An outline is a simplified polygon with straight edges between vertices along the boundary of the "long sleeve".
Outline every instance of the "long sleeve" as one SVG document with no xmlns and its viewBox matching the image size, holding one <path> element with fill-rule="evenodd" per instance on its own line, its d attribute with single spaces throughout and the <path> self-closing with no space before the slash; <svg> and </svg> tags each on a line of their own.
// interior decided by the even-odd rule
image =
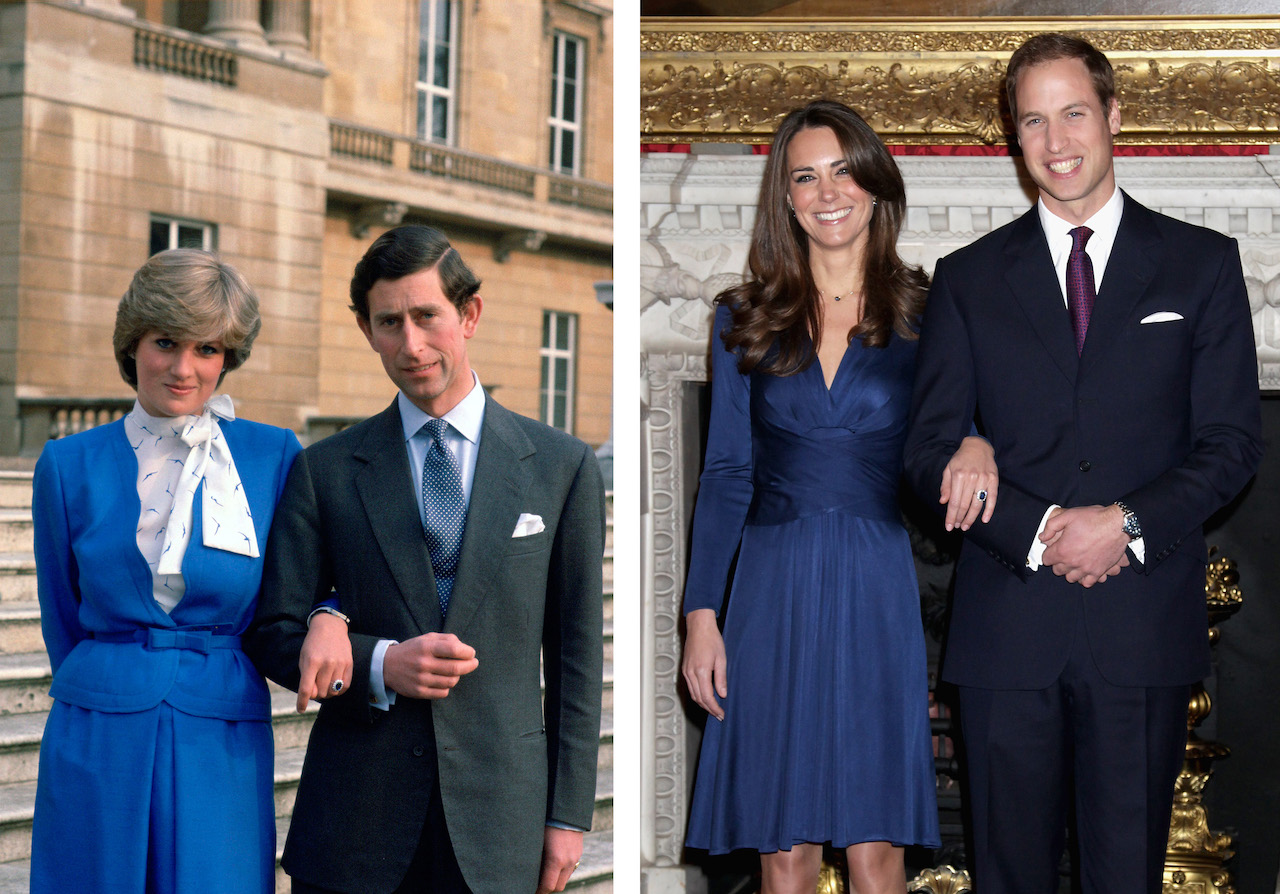
<svg viewBox="0 0 1280 894">
<path fill-rule="evenodd" d="M 753 494 L 752 473 L 752 441 L 749 379 L 737 370 L 737 356 L 725 348 L 721 336 L 730 323 L 730 309 L 721 305 L 716 311 L 711 348 L 712 400 L 705 458 L 694 514 L 690 564 L 684 599 L 684 612 L 710 607 L 718 613 L 723 600 L 729 572 L 737 550 Z"/>
<path fill-rule="evenodd" d="M 545 688 L 544 713 L 548 754 L 548 792 L 547 819 L 582 829 L 589 829 L 594 802 L 601 705 L 603 647 L 602 574 L 605 523 L 603 484 L 596 457 L 585 446 L 561 513 L 548 569 L 542 645 Z"/>
<path fill-rule="evenodd" d="M 81 599 L 77 583 L 78 572 L 70 541 L 70 529 L 61 476 L 56 457 L 56 450 L 51 443 L 43 452 L 37 464 L 34 477 L 33 514 L 38 594 L 41 610 L 41 623 L 44 639 L 54 674 L 75 645 L 88 635 L 79 622 L 78 614 Z"/>
<path fill-rule="evenodd" d="M 917 356 L 910 423 L 904 450 L 904 464 L 907 477 L 922 500 L 942 513 L 946 507 L 938 503 L 943 471 L 966 435 L 976 433 L 973 427 L 978 400 L 978 373 L 971 347 L 970 323 L 958 305 L 950 281 L 950 266 L 946 258 L 939 262 L 926 306 Z M 997 510 L 989 523 L 974 524 L 965 536 L 997 559 L 1020 578 L 1027 575 L 1026 558 L 1046 509 L 1053 502 L 1023 489 L 996 456 L 1000 471 L 1000 487 Z"/>
<path fill-rule="evenodd" d="M 1254 340 L 1238 247 L 1234 239 L 1222 239 L 1213 247 L 1221 249 L 1216 257 L 1208 251 L 1201 252 L 1202 263 L 1217 261 L 1213 287 L 1194 326 L 1186 384 L 1190 409 L 1191 450 L 1181 462 L 1119 498 L 1138 515 L 1147 549 L 1143 567 L 1149 569 L 1169 555 L 1183 539 L 1197 533 L 1207 518 L 1238 494 L 1257 470 L 1263 452 Z M 1161 394 L 1153 397 L 1153 416 L 1170 400 Z"/>
</svg>

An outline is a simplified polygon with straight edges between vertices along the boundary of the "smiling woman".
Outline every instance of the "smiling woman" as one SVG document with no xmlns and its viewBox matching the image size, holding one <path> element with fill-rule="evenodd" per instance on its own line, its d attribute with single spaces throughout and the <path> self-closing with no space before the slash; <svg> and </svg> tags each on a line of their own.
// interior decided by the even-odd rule
<svg viewBox="0 0 1280 894">
<path fill-rule="evenodd" d="M 168 417 L 198 414 L 211 396 L 222 376 L 225 351 L 221 341 L 199 342 L 190 339 L 176 340 L 154 330 L 143 334 L 134 352 L 137 374 L 137 400 L 151 416 Z"/>
<path fill-rule="evenodd" d="M 852 887 L 859 891 L 905 890 L 904 845 L 938 843 L 934 769 L 926 708 L 925 660 L 915 573 L 896 501 L 916 345 L 915 324 L 927 284 L 924 272 L 903 262 L 895 247 L 905 208 L 904 182 L 888 151 L 859 115 L 839 103 L 821 101 L 791 112 L 781 124 L 765 167 L 750 255 L 752 280 L 719 294 L 711 349 L 713 393 L 706 456 L 694 519 L 691 559 L 685 595 L 687 634 L 682 669 L 691 697 L 712 716 L 703 740 L 688 829 L 687 845 L 719 853 L 746 847 L 760 851 L 764 894 L 796 894 L 815 890 L 824 842 L 846 850 Z M 965 527 L 995 508 L 996 478 L 990 447 L 970 437 L 956 454 L 952 515 Z M 723 634 L 717 622 L 727 583 L 732 586 Z M 973 496 L 979 485 L 990 494 L 986 506 Z M 849 698 L 866 688 L 874 699 Z"/>
<path fill-rule="evenodd" d="M 262 574 L 261 552 L 287 472 L 300 448 L 293 432 L 236 418 L 230 397 L 212 395 L 226 373 L 245 362 L 260 327 L 257 297 L 240 274 L 209 252 L 182 249 L 157 253 L 138 270 L 118 307 L 113 343 L 121 375 L 139 393 L 134 409 L 123 419 L 47 444 L 36 468 L 32 509 L 42 630 L 53 673 L 52 706 L 42 740 L 32 836 L 31 891 L 40 894 L 69 891 L 266 892 L 274 890 L 274 817 L 270 699 L 263 679 L 241 651 L 241 637 L 253 616 Z M 317 690 L 335 694 L 333 679 L 351 680 L 351 659 L 345 624 L 326 615 L 306 637 L 318 665 L 310 677 Z"/>
</svg>

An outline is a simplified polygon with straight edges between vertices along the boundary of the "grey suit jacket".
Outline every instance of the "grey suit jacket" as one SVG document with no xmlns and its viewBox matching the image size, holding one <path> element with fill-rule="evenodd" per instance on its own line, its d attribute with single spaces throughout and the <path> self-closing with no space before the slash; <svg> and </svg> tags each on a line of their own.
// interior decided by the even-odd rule
<svg viewBox="0 0 1280 894">
<path fill-rule="evenodd" d="M 290 875 L 327 888 L 355 892 L 390 892 L 401 882 L 418 842 L 437 769 L 448 830 L 463 874 L 475 894 L 535 890 L 546 820 L 589 828 L 594 800 L 602 676 L 602 559 L 604 539 L 603 485 L 594 454 L 579 440 L 508 411 L 488 397 L 455 588 L 444 624 L 412 488 L 400 416 L 395 402 L 386 411 L 305 450 L 293 467 L 268 542 L 263 590 L 245 649 L 267 677 L 296 690 L 299 678 L 297 663 L 311 606 L 336 589 L 350 624 L 355 669 L 347 695 L 325 701 L 311 735 L 283 863 Z M 371 655 L 379 638 L 402 640 L 431 631 L 451 632 L 476 649 L 479 665 L 442 701 L 400 698 L 388 713 L 371 708 L 367 698 Z M 528 537 L 511 537 L 521 512 L 542 516 L 546 530 Z M 545 705 L 541 696 L 539 658 L 546 684 Z"/>
</svg>

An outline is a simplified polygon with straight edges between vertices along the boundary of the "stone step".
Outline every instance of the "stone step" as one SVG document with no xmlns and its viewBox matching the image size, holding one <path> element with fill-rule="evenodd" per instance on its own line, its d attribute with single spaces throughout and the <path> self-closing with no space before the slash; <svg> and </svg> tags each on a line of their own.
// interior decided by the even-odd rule
<svg viewBox="0 0 1280 894">
<path fill-rule="evenodd" d="M 0 655 L 0 715 L 46 712 L 52 704 L 47 693 L 51 682 L 50 662 L 44 650 Z"/>
<path fill-rule="evenodd" d="M 0 784 L 34 781 L 37 777 L 40 743 L 48 713 L 44 711 L 0 716 Z"/>
<path fill-rule="evenodd" d="M 40 624 L 40 607 L 37 601 L 14 601 L 2 600 L 0 604 L 0 654 L 13 654 L 39 651 L 44 648 Z"/>
<path fill-rule="evenodd" d="M 28 858 L 11 862 L 0 863 L 0 894 L 28 894 L 29 888 L 30 862 Z"/>
<path fill-rule="evenodd" d="M 36 781 L 26 781 L 0 784 L 0 863 L 29 858 L 30 852 L 32 819 L 36 787 Z"/>
<path fill-rule="evenodd" d="M 574 873 L 566 887 L 566 891 L 572 890 L 584 894 L 612 894 L 613 886 L 613 830 L 594 830 L 584 835 L 583 854 L 578 868 Z"/>
<path fill-rule="evenodd" d="M 596 798 L 591 827 L 593 831 L 611 831 L 613 827 L 613 806 L 614 802 L 613 785 L 613 769 L 609 768 L 598 768 L 597 773 Z"/>
<path fill-rule="evenodd" d="M 32 502 L 32 472 L 22 471 L 0 470 L 0 507 L 7 508 L 23 508 L 30 509 Z"/>
<path fill-rule="evenodd" d="M 0 508 L 0 552 L 32 552 L 34 548 L 34 541 L 32 515 L 30 508 Z"/>
<path fill-rule="evenodd" d="M 606 659 L 604 663 L 603 672 L 602 710 L 611 714 L 614 706 L 613 699 L 613 663 L 611 659 Z"/>
<path fill-rule="evenodd" d="M 0 604 L 11 602 L 35 601 L 37 597 L 37 585 L 35 573 L 35 560 L 33 552 L 0 552 Z"/>
</svg>

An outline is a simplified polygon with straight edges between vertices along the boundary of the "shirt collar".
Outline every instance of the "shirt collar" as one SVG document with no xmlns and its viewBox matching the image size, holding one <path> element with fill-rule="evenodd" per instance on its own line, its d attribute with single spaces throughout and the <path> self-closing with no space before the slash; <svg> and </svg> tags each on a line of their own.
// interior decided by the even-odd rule
<svg viewBox="0 0 1280 894">
<path fill-rule="evenodd" d="M 478 444 L 484 415 L 485 395 L 474 369 L 472 369 L 473 387 L 463 399 L 441 417 L 466 439 L 474 444 Z M 398 392 L 397 399 L 406 441 L 412 439 L 429 419 L 435 418 L 418 407 L 402 392 Z"/>
<path fill-rule="evenodd" d="M 1118 230 L 1123 210 L 1123 192 L 1117 187 L 1108 201 L 1083 224 L 1094 232 L 1086 249 L 1093 255 L 1095 246 L 1109 246 L 1113 243 Z M 1052 213 L 1045 205 L 1042 198 L 1037 203 L 1040 221 L 1048 243 L 1055 266 L 1061 266 L 1062 258 L 1070 252 L 1073 240 L 1069 232 L 1077 226 Z"/>
</svg>

